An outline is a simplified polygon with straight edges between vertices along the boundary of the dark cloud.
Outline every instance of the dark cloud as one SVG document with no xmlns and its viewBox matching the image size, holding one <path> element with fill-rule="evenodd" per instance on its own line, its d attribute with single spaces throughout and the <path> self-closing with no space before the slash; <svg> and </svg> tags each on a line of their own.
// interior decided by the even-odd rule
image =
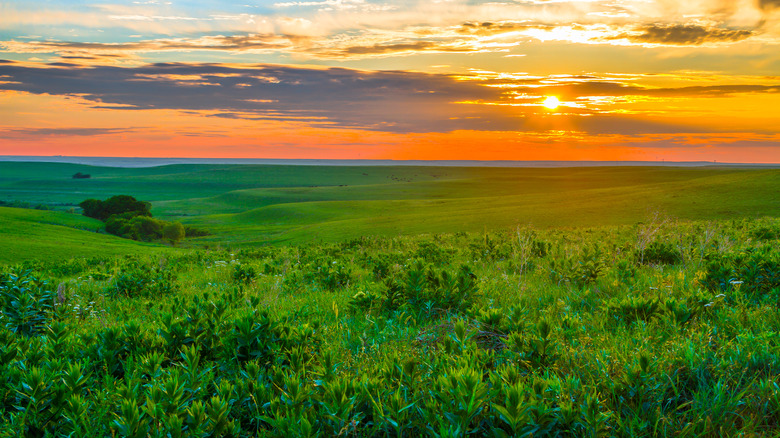
<svg viewBox="0 0 780 438">
<path fill-rule="evenodd" d="M 385 55 L 409 52 L 445 52 L 452 53 L 473 52 L 478 50 L 477 48 L 464 46 L 454 46 L 450 44 L 428 41 L 417 41 L 413 42 L 409 42 L 390 44 L 378 44 L 366 46 L 354 46 L 336 50 L 319 50 L 310 52 L 320 56 L 333 57 L 347 57 L 355 55 Z"/>
<path fill-rule="evenodd" d="M 249 34 L 245 35 L 226 35 L 205 36 L 197 38 L 162 39 L 133 42 L 113 43 L 58 41 L 30 41 L 26 42 L 10 41 L 0 41 L 0 47 L 8 51 L 18 53 L 57 53 L 72 59 L 79 56 L 86 57 L 132 57 L 135 53 L 163 51 L 217 50 L 230 51 L 263 51 L 289 49 L 296 43 L 303 43 L 306 37 L 283 35 Z M 98 59 L 96 58 L 80 58 L 84 59 Z"/>
<path fill-rule="evenodd" d="M 637 33 L 623 33 L 607 38 L 611 40 L 618 39 L 627 39 L 632 42 L 671 45 L 699 45 L 707 43 L 723 43 L 740 41 L 750 37 L 755 34 L 751 30 L 729 29 L 688 24 L 672 24 L 668 25 L 658 24 L 652 24 L 636 28 Z"/>
<path fill-rule="evenodd" d="M 197 38 L 164 39 L 119 43 L 66 42 L 58 41 L 0 41 L 0 48 L 15 53 L 58 53 L 63 59 L 98 60 L 102 58 L 135 58 L 140 53 L 171 51 L 199 51 L 256 52 L 284 51 L 295 52 L 321 58 L 343 58 L 414 53 L 460 53 L 481 51 L 481 47 L 468 45 L 462 38 L 449 38 L 445 41 L 427 40 L 418 40 L 419 35 L 402 40 L 375 44 L 332 44 L 315 41 L 310 37 L 293 35 L 250 34 L 226 36 L 222 35 L 205 36 Z"/>
<path fill-rule="evenodd" d="M 615 97 L 628 96 L 673 97 L 722 97 L 747 93 L 780 93 L 780 85 L 744 85 L 738 84 L 730 85 L 697 86 L 666 88 L 651 88 L 613 82 L 590 81 L 578 83 L 564 83 L 559 85 L 535 86 L 531 89 L 535 94 L 550 95 L 555 95 L 564 100 L 571 100 L 585 96 L 611 96 Z"/>
<path fill-rule="evenodd" d="M 499 33 L 529 29 L 554 29 L 554 25 L 520 21 L 504 21 L 494 22 L 491 21 L 487 22 L 464 22 L 457 30 L 460 34 L 479 35 L 491 35 Z"/>
<path fill-rule="evenodd" d="M 81 67 L 58 62 L 55 67 L 0 63 L 0 90 L 14 90 L 38 94 L 74 96 L 93 102 L 95 107 L 117 110 L 169 109 L 215 117 L 263 121 L 269 120 L 296 121 L 326 127 L 355 128 L 391 132 L 447 132 L 455 130 L 527 131 L 574 130 L 592 133 L 631 133 L 694 132 L 688 128 L 632 117 L 618 116 L 570 107 L 565 114 L 551 115 L 538 106 L 539 96 L 554 95 L 569 101 L 585 96 L 721 96 L 739 93 L 780 92 L 779 85 L 721 85 L 674 88 L 647 88 L 637 85 L 604 80 L 590 75 L 544 78 L 521 77 L 513 80 L 471 80 L 446 75 L 399 71 L 365 71 L 342 68 L 302 68 L 279 65 L 249 65 L 163 63 L 131 68 L 108 66 Z M 90 131 L 44 131 L 41 135 L 90 135 Z"/>
<path fill-rule="evenodd" d="M 757 2 L 760 8 L 766 10 L 774 9 L 776 8 L 780 8 L 780 0 L 758 0 Z"/>
<path fill-rule="evenodd" d="M 100 52 L 123 51 L 139 51 L 192 50 L 200 49 L 207 50 L 219 49 L 228 50 L 274 49 L 288 47 L 287 39 L 292 39 L 292 37 L 284 37 L 281 41 L 279 36 L 271 35 L 250 34 L 227 36 L 221 35 L 204 37 L 193 39 L 164 39 L 135 42 L 114 43 L 76 42 L 41 41 L 33 41 L 26 44 L 43 50 L 60 51 L 96 51 Z"/>
<path fill-rule="evenodd" d="M 26 138 L 37 139 L 41 137 L 76 136 L 86 136 L 103 135 L 118 134 L 132 132 L 136 132 L 139 128 L 49 128 L 27 129 L 22 128 L 18 129 L 14 129 L 0 130 L 0 138 L 5 138 L 22 139 Z"/>
<path fill-rule="evenodd" d="M 518 126 L 517 116 L 486 113 L 479 105 L 461 105 L 454 102 L 469 100 L 496 101 L 502 98 L 501 91 L 441 75 L 389 71 L 371 72 L 338 68 L 301 68 L 273 65 L 260 65 L 241 67 L 217 64 L 156 64 L 133 68 L 102 66 L 82 68 L 57 62 L 58 68 L 0 65 L 0 75 L 6 75 L 8 83 L 0 83 L 0 89 L 15 90 L 39 94 L 72 95 L 94 102 L 95 106 L 120 110 L 165 109 L 207 112 L 212 115 L 253 120 L 296 120 L 338 127 L 351 127 L 398 132 L 432 132 L 462 129 L 482 129 L 511 130 Z"/>
</svg>

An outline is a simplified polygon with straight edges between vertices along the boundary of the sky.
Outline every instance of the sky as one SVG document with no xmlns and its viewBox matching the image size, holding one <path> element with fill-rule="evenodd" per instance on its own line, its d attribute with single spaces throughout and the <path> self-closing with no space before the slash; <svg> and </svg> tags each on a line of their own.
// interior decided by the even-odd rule
<svg viewBox="0 0 780 438">
<path fill-rule="evenodd" d="M 0 155 L 57 155 L 80 156 L 462 160 L 595 160 L 699 161 L 780 163 L 780 0 L 583 0 L 579 1 L 551 0 L 325 0 L 303 1 L 51 0 L 0 2 Z"/>
</svg>

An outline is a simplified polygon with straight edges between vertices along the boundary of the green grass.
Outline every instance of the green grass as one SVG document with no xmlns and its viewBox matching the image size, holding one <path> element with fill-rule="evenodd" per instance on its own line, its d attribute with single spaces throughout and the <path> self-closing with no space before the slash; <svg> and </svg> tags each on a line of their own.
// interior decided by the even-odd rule
<svg viewBox="0 0 780 438">
<path fill-rule="evenodd" d="M 127 254 L 161 254 L 171 252 L 172 249 L 158 245 L 145 244 L 95 232 L 104 226 L 100 221 L 79 215 L 59 212 L 0 207 L 0 264 L 13 264 L 28 260 L 35 260 L 49 262 L 62 261 L 75 257 L 104 257 Z"/>
<path fill-rule="evenodd" d="M 423 437 L 516 436 L 631 437 L 778 436 L 780 430 L 780 218 L 707 221 L 657 220 L 629 226 L 558 229 L 521 228 L 516 230 L 360 239 L 337 243 L 205 251 L 36 263 L 27 277 L 7 266 L 0 269 L 0 438 L 22 436 L 247 437 Z M 316 216 L 333 208 L 308 202 L 306 214 Z"/>
<path fill-rule="evenodd" d="M 187 217 L 184 221 L 213 231 L 214 235 L 202 241 L 221 240 L 237 244 L 293 242 L 298 243 L 314 240 L 335 241 L 361 236 L 473 231 L 505 228 L 530 224 L 541 228 L 631 224 L 648 219 L 656 212 L 684 219 L 718 219 L 780 215 L 780 173 L 776 171 L 727 172 L 695 171 L 670 172 L 666 169 L 633 169 L 630 175 L 621 169 L 590 169 L 586 171 L 543 171 L 532 177 L 509 179 L 504 175 L 495 176 L 485 175 L 479 180 L 416 184 L 411 182 L 412 187 L 397 186 L 408 191 L 392 191 L 386 186 L 366 186 L 351 188 L 326 188 L 314 190 L 244 190 L 202 200 L 189 201 L 194 209 L 226 211 L 222 214 Z M 359 195 L 370 199 L 352 200 Z M 406 199 L 398 199 L 409 193 Z"/>
<path fill-rule="evenodd" d="M 41 163 L 0 163 L 0 200 L 50 204 L 64 209 L 90 197 L 103 199 L 116 194 L 127 194 L 153 202 L 153 214 L 166 220 L 177 220 L 208 229 L 214 235 L 194 241 L 203 244 L 255 245 L 315 241 L 335 241 L 369 235 L 388 235 L 467 231 L 505 228 L 527 223 L 541 228 L 632 224 L 646 219 L 655 212 L 686 219 L 717 219 L 780 215 L 780 169 L 636 167 L 562 168 L 547 169 L 521 168 L 365 167 L 234 165 L 177 165 L 136 169 Z M 76 180 L 70 178 L 76 172 L 92 174 L 92 179 Z"/>
<path fill-rule="evenodd" d="M 340 436 L 371 437 L 563 436 L 622 437 L 780 436 L 780 171 L 775 169 L 683 168 L 582 168 L 560 169 L 238 166 L 185 165 L 143 169 L 94 168 L 72 165 L 0 163 L 0 198 L 65 208 L 86 198 L 126 194 L 153 202 L 153 214 L 206 228 L 215 234 L 191 241 L 212 248 L 188 250 L 138 243 L 95 232 L 101 222 L 63 212 L 0 208 L 0 438 L 23 436 L 283 437 Z M 94 175 L 90 180 L 71 180 L 75 171 Z"/>
</svg>

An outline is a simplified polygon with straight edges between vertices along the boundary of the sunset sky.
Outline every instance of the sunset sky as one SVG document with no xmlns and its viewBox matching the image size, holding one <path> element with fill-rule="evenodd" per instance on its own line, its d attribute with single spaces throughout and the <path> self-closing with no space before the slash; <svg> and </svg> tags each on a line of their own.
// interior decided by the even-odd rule
<svg viewBox="0 0 780 438">
<path fill-rule="evenodd" d="M 427 1 L 403 0 L 243 1 L 239 2 L 158 0 L 112 1 L 53 0 L 44 2 L 10 1 L 0 2 L 0 155 L 35 155 L 273 158 L 539 160 L 639 160 L 747 162 L 780 162 L 780 0 L 607 0 Z"/>
</svg>

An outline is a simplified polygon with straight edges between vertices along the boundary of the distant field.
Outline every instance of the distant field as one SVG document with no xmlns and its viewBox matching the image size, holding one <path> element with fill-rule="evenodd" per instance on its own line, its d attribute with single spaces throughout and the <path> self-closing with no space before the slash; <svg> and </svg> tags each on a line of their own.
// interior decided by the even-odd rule
<svg viewBox="0 0 780 438">
<path fill-rule="evenodd" d="M 0 200 L 48 204 L 64 210 L 87 198 L 106 198 L 115 194 L 127 194 L 153 202 L 154 215 L 209 229 L 214 235 L 195 240 L 204 244 L 222 243 L 244 245 L 320 240 L 331 241 L 367 235 L 388 235 L 485 230 L 530 224 L 538 228 L 630 224 L 647 219 L 655 212 L 682 219 L 716 219 L 780 215 L 780 169 L 634 167 L 542 168 L 483 168 L 375 166 L 357 167 L 242 165 L 175 165 L 147 168 L 115 168 L 53 163 L 0 163 Z M 76 172 L 89 173 L 93 178 L 78 180 L 70 178 Z"/>
<path fill-rule="evenodd" d="M 93 231 L 102 227 L 102 222 L 74 214 L 45 211 L 0 207 L 0 264 L 12 264 L 26 260 L 54 261 L 65 260 L 75 257 L 105 257 L 126 254 L 141 254 L 170 251 L 169 248 L 136 242 L 104 234 L 99 234 Z"/>
</svg>

